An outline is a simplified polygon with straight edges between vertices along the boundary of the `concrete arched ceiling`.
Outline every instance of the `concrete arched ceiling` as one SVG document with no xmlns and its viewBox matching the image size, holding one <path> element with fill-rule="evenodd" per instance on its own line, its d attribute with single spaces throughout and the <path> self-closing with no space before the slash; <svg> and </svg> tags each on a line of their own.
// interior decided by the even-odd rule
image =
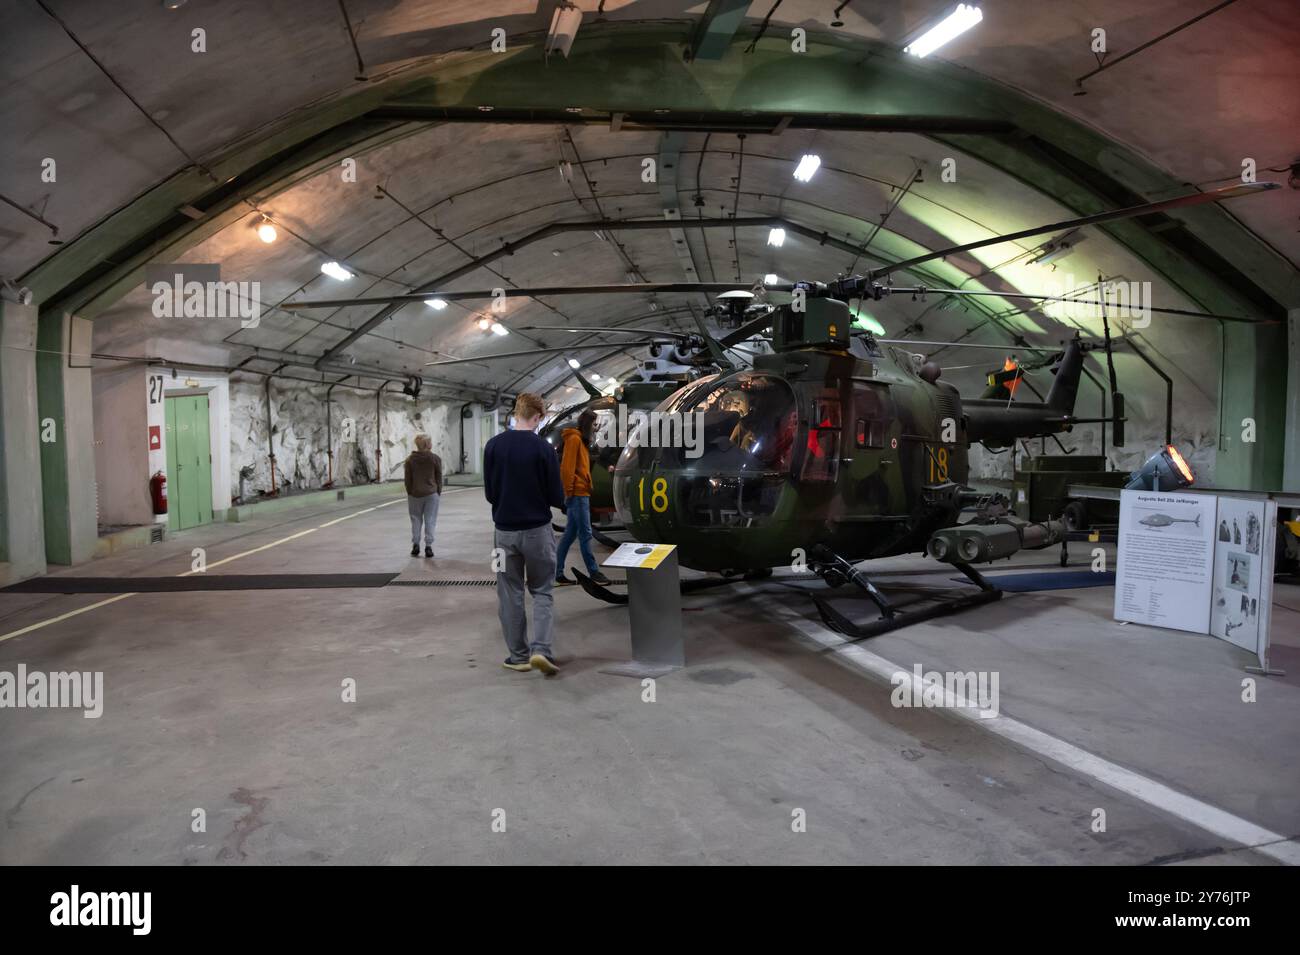
<svg viewBox="0 0 1300 955">
<path fill-rule="evenodd" d="M 544 60 L 539 50 L 554 4 L 401 0 L 189 3 L 172 12 L 151 1 L 121 4 L 19 0 L 0 13 L 4 35 L 17 38 L 5 61 L 0 113 L 12 135 L 0 147 L 5 196 L 58 228 L 59 247 L 44 224 L 0 205 L 0 275 L 22 278 L 44 303 L 97 317 L 96 350 L 233 364 L 260 348 L 318 359 L 378 312 L 374 306 L 306 313 L 269 312 L 257 329 L 153 320 L 139 270 L 150 261 L 222 262 L 224 278 L 261 281 L 264 301 L 341 295 L 317 269 L 329 257 L 359 270 L 346 295 L 408 292 L 550 222 L 662 218 L 675 199 L 684 216 L 779 216 L 857 246 L 872 232 L 919 168 L 923 174 L 874 237 L 858 268 L 1070 216 L 1222 184 L 1254 158 L 1261 179 L 1283 180 L 1297 153 L 1297 27 L 1289 4 L 1274 0 L 1239 2 L 1086 81 L 1082 97 L 1074 80 L 1095 68 L 1090 31 L 1102 26 L 1114 57 L 1200 13 L 1182 2 L 985 3 L 983 24 L 922 64 L 897 54 L 900 39 L 937 9 L 933 2 L 849 3 L 832 29 L 832 0 L 790 0 L 755 3 L 719 59 L 684 62 L 708 5 L 665 0 L 583 1 L 587 14 L 569 59 Z M 933 264 L 898 280 L 1027 291 L 1103 276 L 1153 282 L 1155 304 L 1276 320 L 1300 301 L 1295 269 L 1300 193 L 1285 188 L 1262 198 L 1087 231 L 1087 240 L 1053 272 L 1017 260 L 1048 235 Z M 519 249 L 447 284 L 453 288 L 734 278 L 834 278 L 854 257 L 795 235 L 777 252 L 762 231 L 686 230 L 686 255 L 667 231 L 565 233 Z M 442 356 L 469 356 L 567 343 L 561 332 L 483 336 L 466 306 L 406 306 L 337 356 L 400 373 Z M 869 308 L 891 334 L 992 343 L 1058 341 L 1071 325 L 1051 308 L 1027 313 L 1007 300 L 965 309 L 893 300 Z M 1213 416 L 1224 347 L 1217 324 L 1170 318 L 1139 333 L 1152 356 L 1169 368 L 1189 415 Z M 636 296 L 511 301 L 505 324 L 684 324 L 697 298 Z M 532 358 L 433 370 L 448 386 L 553 388 L 563 380 L 561 359 Z M 1130 354 L 1119 359 L 1136 414 L 1160 417 L 1164 386 Z M 957 383 L 977 383 L 985 361 L 965 351 L 948 360 Z M 666 187 L 641 180 L 642 159 L 675 154 Z M 792 181 L 793 162 L 813 150 L 825 163 L 811 184 Z M 260 210 L 282 225 L 280 241 L 266 247 L 251 234 Z M 628 368 L 628 356 L 613 353 L 588 368 L 605 376 Z M 808 53 L 790 52 L 792 27 L 808 30 Z M 339 177 L 340 157 L 358 160 L 355 184 Z M 487 49 L 495 27 L 507 30 L 506 54 Z M 41 181 L 44 158 L 58 160 L 57 182 Z M 939 177 L 943 159 L 957 159 L 956 183 Z M 193 29 L 205 30 L 206 53 L 192 52 Z"/>
</svg>

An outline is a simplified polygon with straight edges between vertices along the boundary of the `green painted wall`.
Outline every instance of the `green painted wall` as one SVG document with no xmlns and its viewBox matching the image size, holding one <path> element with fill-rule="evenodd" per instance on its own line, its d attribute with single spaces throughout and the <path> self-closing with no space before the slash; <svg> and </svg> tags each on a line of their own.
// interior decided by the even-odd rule
<svg viewBox="0 0 1300 955">
<path fill-rule="evenodd" d="M 46 564 L 44 545 L 35 355 L 38 317 L 36 308 L 0 300 L 0 563 L 8 565 L 0 577 L 16 580 L 44 572 Z"/>
<path fill-rule="evenodd" d="M 61 312 L 41 312 L 37 325 L 36 388 L 40 429 L 40 486 L 42 492 L 46 561 L 57 564 L 74 564 L 92 558 L 97 538 L 96 501 L 94 478 L 94 430 L 89 361 L 90 323 Z"/>
</svg>

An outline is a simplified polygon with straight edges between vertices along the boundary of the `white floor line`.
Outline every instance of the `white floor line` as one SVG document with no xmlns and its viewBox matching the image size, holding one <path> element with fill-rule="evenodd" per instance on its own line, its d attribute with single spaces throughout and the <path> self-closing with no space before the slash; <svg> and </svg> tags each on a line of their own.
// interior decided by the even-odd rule
<svg viewBox="0 0 1300 955">
<path fill-rule="evenodd" d="M 1190 796 L 1012 718 L 1001 715 L 986 719 L 978 717 L 978 705 L 957 695 L 955 700 L 950 693 L 945 712 L 1079 773 L 1226 840 L 1237 843 L 1285 864 L 1300 865 L 1300 843 Z M 924 686 L 912 671 L 903 668 L 830 630 L 819 622 L 803 617 L 763 595 L 757 601 L 815 645 L 828 650 L 847 665 L 890 684 L 896 674 L 902 674 L 913 683 L 914 695 Z"/>
</svg>

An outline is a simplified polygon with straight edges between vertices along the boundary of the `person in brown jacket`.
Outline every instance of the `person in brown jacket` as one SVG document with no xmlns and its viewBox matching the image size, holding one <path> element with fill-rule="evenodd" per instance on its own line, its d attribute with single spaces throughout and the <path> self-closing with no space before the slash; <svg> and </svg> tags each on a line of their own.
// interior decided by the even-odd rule
<svg viewBox="0 0 1300 955">
<path fill-rule="evenodd" d="M 565 576 L 565 563 L 569 549 L 576 538 L 590 578 L 601 585 L 610 582 L 601 572 L 591 549 L 590 543 L 592 536 L 590 501 L 592 482 L 588 447 L 591 443 L 597 416 L 595 412 L 589 409 L 579 416 L 577 428 L 567 428 L 561 434 L 562 445 L 560 470 L 565 500 L 566 526 L 557 550 L 555 584 L 560 585 L 571 585 L 577 582 Z"/>
<path fill-rule="evenodd" d="M 427 559 L 434 557 L 433 542 L 442 486 L 442 463 L 440 458 L 431 451 L 432 444 L 429 435 L 420 434 L 415 437 L 416 450 L 409 455 L 404 464 L 404 479 L 408 500 L 408 512 L 410 517 L 412 540 L 411 557 L 418 557 L 422 530 L 425 544 L 424 555 Z"/>
</svg>

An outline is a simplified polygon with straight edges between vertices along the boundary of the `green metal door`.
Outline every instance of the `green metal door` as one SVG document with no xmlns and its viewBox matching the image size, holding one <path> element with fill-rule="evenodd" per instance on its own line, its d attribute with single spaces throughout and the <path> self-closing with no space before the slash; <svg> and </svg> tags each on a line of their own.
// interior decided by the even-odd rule
<svg viewBox="0 0 1300 955">
<path fill-rule="evenodd" d="M 192 420 L 194 439 L 195 465 L 195 511 L 197 515 L 197 524 L 211 523 L 213 518 L 212 507 L 212 461 L 209 428 L 209 399 L 207 395 L 193 396 L 193 415 Z"/>
<path fill-rule="evenodd" d="M 166 398 L 165 417 L 169 515 L 169 524 L 172 529 L 180 530 L 208 523 L 212 521 L 211 466 L 208 396 L 184 395 Z"/>
</svg>

